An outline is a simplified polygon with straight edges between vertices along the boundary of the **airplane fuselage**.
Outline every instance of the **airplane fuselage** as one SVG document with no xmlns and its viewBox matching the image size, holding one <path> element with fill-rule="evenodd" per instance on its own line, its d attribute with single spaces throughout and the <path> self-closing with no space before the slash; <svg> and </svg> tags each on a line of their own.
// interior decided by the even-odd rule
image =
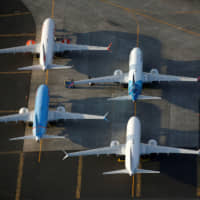
<svg viewBox="0 0 200 200">
<path fill-rule="evenodd" d="M 141 125 L 139 119 L 136 117 L 131 117 L 128 122 L 127 127 L 126 145 L 125 150 L 125 166 L 130 176 L 134 174 L 136 169 L 138 168 L 140 159 L 140 147 L 141 129 Z"/>
<path fill-rule="evenodd" d="M 48 112 L 49 100 L 48 87 L 45 85 L 40 85 L 37 91 L 35 102 L 34 116 L 33 121 L 33 134 L 36 138 L 36 141 L 39 141 L 46 132 L 46 129 L 48 121 Z"/>
<path fill-rule="evenodd" d="M 142 50 L 141 52 L 140 48 L 135 48 L 130 52 L 129 61 L 129 67 L 128 84 L 128 93 L 131 97 L 133 101 L 136 101 L 138 97 L 141 93 L 143 85 L 143 65 Z"/>
<path fill-rule="evenodd" d="M 44 72 L 46 70 L 49 64 L 53 64 L 52 63 L 54 52 L 54 48 L 55 44 L 54 37 L 55 25 L 54 21 L 50 18 L 47 18 L 44 22 L 42 28 L 41 40 L 40 47 L 40 64 L 43 68 Z"/>
</svg>

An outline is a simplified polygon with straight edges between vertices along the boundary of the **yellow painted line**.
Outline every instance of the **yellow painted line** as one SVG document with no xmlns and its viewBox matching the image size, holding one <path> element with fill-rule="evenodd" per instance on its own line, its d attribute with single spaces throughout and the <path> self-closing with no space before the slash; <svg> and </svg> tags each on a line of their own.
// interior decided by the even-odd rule
<svg viewBox="0 0 200 200">
<path fill-rule="evenodd" d="M 41 160 L 42 148 L 42 140 L 40 140 L 40 149 L 38 157 L 38 162 L 39 164 Z"/>
<path fill-rule="evenodd" d="M 194 36 L 200 37 L 200 33 L 196 32 L 183 28 L 183 27 L 172 24 L 169 23 L 163 20 L 159 19 L 156 18 L 151 16 L 144 13 L 139 12 L 136 10 L 132 9 L 132 12 L 136 14 L 137 15 L 143 16 L 143 17 L 151 20 L 158 23 L 167 25 L 171 27 L 180 31 L 182 31 L 191 35 L 196 35 Z M 130 12 L 130 9 L 119 5 L 114 3 L 107 0 L 99 0 L 107 4 L 117 7 L 126 11 Z"/>
<path fill-rule="evenodd" d="M 118 157 L 117 162 L 122 163 L 120 162 L 125 162 L 125 160 L 123 160 L 119 158 Z"/>
<path fill-rule="evenodd" d="M 20 157 L 18 171 L 17 183 L 16 190 L 16 195 L 15 200 L 20 200 L 21 188 L 22 181 L 23 171 L 24 159 L 24 155 L 22 151 L 20 154 Z"/>
<path fill-rule="evenodd" d="M 16 34 L 0 34 L 0 37 L 24 37 L 35 36 L 35 33 L 20 33 Z"/>
<path fill-rule="evenodd" d="M 17 13 L 13 13 L 5 14 L 0 14 L 0 17 L 6 17 L 15 16 L 28 15 L 32 13 L 30 12 L 21 12 Z"/>
<path fill-rule="evenodd" d="M 136 187 L 136 197 L 140 197 L 141 195 L 141 174 L 137 174 L 136 177 L 137 182 Z M 139 167 L 141 170 L 142 166 L 141 161 Z"/>
<path fill-rule="evenodd" d="M 132 178 L 132 182 L 131 193 L 131 197 L 134 198 L 134 188 L 135 184 L 134 186 L 135 180 L 134 181 L 135 176 L 133 174 Z"/>
<path fill-rule="evenodd" d="M 20 71 L 16 72 L 0 72 L 0 74 L 6 75 L 13 74 L 30 74 L 32 72 L 30 71 Z"/>
<path fill-rule="evenodd" d="M 77 180 L 76 195 L 76 199 L 80 199 L 81 188 L 82 174 L 83 160 L 82 156 L 79 157 L 78 165 L 78 169 Z"/>
<path fill-rule="evenodd" d="M 52 19 L 54 16 L 54 12 L 55 4 L 55 0 L 52 0 L 52 4 L 51 17 Z"/>
<path fill-rule="evenodd" d="M 22 152 L 20 151 L 10 151 L 6 152 L 0 152 L 0 155 L 4 155 L 15 154 L 20 154 Z"/>
<path fill-rule="evenodd" d="M 139 22 L 137 18 L 133 12 L 132 15 L 136 23 L 137 27 L 137 39 L 136 46 L 139 47 L 139 39 L 140 27 Z"/>
<path fill-rule="evenodd" d="M 48 70 L 46 70 L 46 75 L 45 84 L 48 85 Z"/>
</svg>

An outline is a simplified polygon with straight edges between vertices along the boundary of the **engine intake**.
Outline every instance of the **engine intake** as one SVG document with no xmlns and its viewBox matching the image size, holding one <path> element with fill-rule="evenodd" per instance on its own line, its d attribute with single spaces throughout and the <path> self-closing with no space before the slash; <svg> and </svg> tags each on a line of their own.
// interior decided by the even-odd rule
<svg viewBox="0 0 200 200">
<path fill-rule="evenodd" d="M 118 69 L 116 70 L 115 70 L 113 74 L 115 75 L 113 76 L 116 76 L 123 75 L 123 74 L 122 70 Z"/>
<path fill-rule="evenodd" d="M 153 146 L 157 146 L 157 141 L 153 139 L 150 139 L 148 142 L 149 145 Z"/>
<path fill-rule="evenodd" d="M 20 107 L 19 114 L 24 114 L 29 112 L 29 109 L 25 107 L 22 107 L 21 109 Z"/>
<path fill-rule="evenodd" d="M 154 75 L 158 75 L 159 73 L 160 72 L 156 69 L 152 69 L 151 68 L 150 73 Z"/>
<path fill-rule="evenodd" d="M 64 112 L 62 113 L 66 112 L 65 107 L 63 106 L 59 106 L 55 109 L 59 112 Z"/>
<path fill-rule="evenodd" d="M 111 140 L 110 147 L 114 147 L 119 145 L 120 144 L 118 140 L 113 140 L 112 142 Z"/>
</svg>

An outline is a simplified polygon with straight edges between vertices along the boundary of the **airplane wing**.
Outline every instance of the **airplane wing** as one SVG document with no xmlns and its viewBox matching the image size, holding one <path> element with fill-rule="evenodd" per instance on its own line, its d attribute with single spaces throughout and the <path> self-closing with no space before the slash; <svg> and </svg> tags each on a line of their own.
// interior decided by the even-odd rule
<svg viewBox="0 0 200 200">
<path fill-rule="evenodd" d="M 11 115 L 3 116 L 0 117 L 0 122 L 7 122 L 16 121 L 14 122 L 22 121 L 26 122 L 26 121 L 30 122 L 33 121 L 33 111 L 30 112 L 21 114 L 15 114 Z"/>
<path fill-rule="evenodd" d="M 155 81 L 159 81 L 157 82 L 164 81 L 168 82 L 173 81 L 177 81 L 192 82 L 197 82 L 198 80 L 197 78 L 187 77 L 181 76 L 169 75 L 159 74 L 158 72 L 154 73 L 149 73 L 143 72 L 143 82 L 148 83 Z"/>
<path fill-rule="evenodd" d="M 86 45 L 70 44 L 63 43 L 57 42 L 56 44 L 55 42 L 55 47 L 54 51 L 57 52 L 72 51 L 86 51 L 90 50 L 101 51 L 109 51 L 112 44 L 109 44 L 108 47 L 94 46 Z"/>
<path fill-rule="evenodd" d="M 125 74 L 115 75 L 107 76 L 94 78 L 83 80 L 78 81 L 74 81 L 68 82 L 70 81 L 65 81 L 66 87 L 71 87 L 72 84 L 75 85 L 87 84 L 104 83 L 128 83 L 128 73 L 123 73 Z"/>
<path fill-rule="evenodd" d="M 48 121 L 54 121 L 62 119 L 94 119 L 107 120 L 107 118 L 106 118 L 108 114 L 107 112 L 104 116 L 98 115 L 91 115 L 87 114 L 75 113 L 66 112 L 58 111 L 49 111 L 48 114 Z"/>
<path fill-rule="evenodd" d="M 141 143 L 141 153 L 142 155 L 156 153 L 165 153 L 170 154 L 168 153 L 183 154 L 198 154 L 200 153 L 199 150 L 194 150 L 179 148 L 163 146 L 147 144 Z"/>
<path fill-rule="evenodd" d="M 0 54 L 7 53 L 24 53 L 28 52 L 35 53 L 39 53 L 40 51 L 40 44 L 35 44 L 31 45 L 27 45 L 15 47 L 8 48 L 2 49 L 0 49 Z"/>
<path fill-rule="evenodd" d="M 65 155 L 63 159 L 63 160 L 69 157 L 84 156 L 95 155 L 99 156 L 97 155 L 103 155 L 104 153 L 104 155 L 108 154 L 106 155 L 112 154 L 121 155 L 125 155 L 125 145 L 123 144 L 119 144 L 119 145 L 107 147 L 105 147 L 94 149 L 82 151 L 70 153 L 66 153 L 64 150 Z"/>
</svg>

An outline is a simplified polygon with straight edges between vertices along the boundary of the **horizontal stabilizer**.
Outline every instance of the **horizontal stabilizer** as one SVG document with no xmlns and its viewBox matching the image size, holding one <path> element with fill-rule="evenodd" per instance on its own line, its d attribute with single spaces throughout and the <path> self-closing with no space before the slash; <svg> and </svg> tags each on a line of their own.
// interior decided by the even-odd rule
<svg viewBox="0 0 200 200">
<path fill-rule="evenodd" d="M 10 138 L 9 140 L 11 141 L 18 140 L 31 139 L 35 139 L 35 136 L 21 136 L 23 137 Z"/>
<path fill-rule="evenodd" d="M 109 98 L 108 101 L 114 101 L 112 100 L 117 101 L 130 100 L 132 100 L 131 97 L 132 96 L 121 96 L 119 97 Z"/>
<path fill-rule="evenodd" d="M 42 70 L 43 69 L 41 65 L 34 65 L 33 66 L 21 67 L 17 69 L 19 70 Z"/>
<path fill-rule="evenodd" d="M 161 97 L 148 96 L 140 95 L 138 96 L 138 100 L 142 100 L 155 99 L 161 99 Z"/>
<path fill-rule="evenodd" d="M 43 135 L 42 139 L 65 139 L 65 136 L 49 135 L 45 134 L 46 135 Z"/>
<path fill-rule="evenodd" d="M 144 173 L 160 173 L 160 171 L 147 170 L 143 169 L 136 169 L 135 172 L 135 174 Z"/>
<path fill-rule="evenodd" d="M 116 170 L 102 173 L 104 174 L 102 175 L 106 175 L 117 174 L 129 174 L 128 170 L 126 169 L 122 169 L 120 170 Z"/>
<path fill-rule="evenodd" d="M 47 66 L 47 69 L 68 69 L 73 67 L 71 66 L 67 66 L 61 65 L 51 64 Z"/>
</svg>

